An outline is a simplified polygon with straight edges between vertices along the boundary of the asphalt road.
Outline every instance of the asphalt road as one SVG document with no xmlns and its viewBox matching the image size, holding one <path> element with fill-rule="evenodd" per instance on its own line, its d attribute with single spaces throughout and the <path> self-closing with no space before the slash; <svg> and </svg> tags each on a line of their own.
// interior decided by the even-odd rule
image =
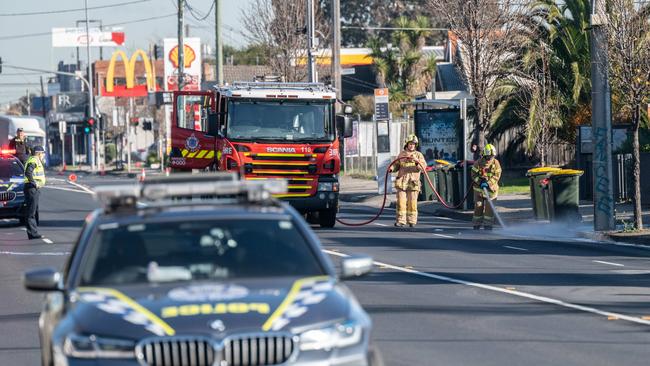
<svg viewBox="0 0 650 366">
<path fill-rule="evenodd" d="M 338 226 L 332 230 L 315 229 L 335 262 L 346 254 L 363 253 L 373 256 L 378 265 L 371 275 L 347 283 L 374 320 L 373 341 L 382 352 L 386 365 L 647 365 L 650 358 L 650 251 L 574 240 L 543 240 L 544 230 L 535 230 L 537 238 L 510 237 L 498 230 L 490 233 L 473 231 L 467 223 L 442 218 L 422 217 L 418 226 L 412 229 L 392 228 L 391 209 L 379 221 L 361 228 Z M 61 180 L 51 180 L 41 199 L 41 231 L 46 240 L 28 241 L 24 229 L 13 222 L 0 221 L 0 361 L 0 365 L 35 365 L 39 363 L 37 320 L 41 305 L 42 295 L 27 292 L 22 288 L 21 275 L 27 269 L 40 266 L 62 267 L 86 214 L 97 205 L 85 190 Z M 345 203 L 341 216 L 351 221 L 365 219 L 375 209 L 364 205 Z M 104 182 L 126 181 L 112 177 L 80 177 L 80 182 L 91 187 Z"/>
</svg>

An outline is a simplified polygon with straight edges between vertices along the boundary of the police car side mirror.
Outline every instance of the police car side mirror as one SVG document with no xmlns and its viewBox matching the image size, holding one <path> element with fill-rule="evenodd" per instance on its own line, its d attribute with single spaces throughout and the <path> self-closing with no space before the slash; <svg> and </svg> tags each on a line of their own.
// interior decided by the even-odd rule
<svg viewBox="0 0 650 366">
<path fill-rule="evenodd" d="M 53 268 L 49 267 L 46 268 L 42 268 L 31 270 L 25 273 L 23 277 L 23 284 L 26 289 L 33 291 L 62 291 L 62 274 Z"/>
<path fill-rule="evenodd" d="M 340 278 L 347 279 L 362 276 L 372 271 L 373 264 L 373 260 L 371 257 L 363 255 L 353 255 L 343 259 L 341 265 L 341 269 Z"/>
<path fill-rule="evenodd" d="M 352 119 L 349 116 L 345 115 L 337 115 L 336 118 L 336 123 L 339 134 L 346 138 L 352 137 L 353 135 Z"/>
</svg>

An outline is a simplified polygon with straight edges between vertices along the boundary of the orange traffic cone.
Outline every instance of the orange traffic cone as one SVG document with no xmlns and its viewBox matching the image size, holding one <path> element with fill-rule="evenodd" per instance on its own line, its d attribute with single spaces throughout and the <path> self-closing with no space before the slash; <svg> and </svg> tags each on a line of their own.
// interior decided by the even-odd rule
<svg viewBox="0 0 650 366">
<path fill-rule="evenodd" d="M 144 182 L 146 177 L 145 170 L 146 169 L 142 168 L 141 173 L 140 177 L 139 175 L 139 180 L 140 182 Z"/>
<path fill-rule="evenodd" d="M 66 165 L 64 161 L 62 165 L 62 166 L 58 173 L 58 175 L 64 175 L 66 170 Z"/>
</svg>

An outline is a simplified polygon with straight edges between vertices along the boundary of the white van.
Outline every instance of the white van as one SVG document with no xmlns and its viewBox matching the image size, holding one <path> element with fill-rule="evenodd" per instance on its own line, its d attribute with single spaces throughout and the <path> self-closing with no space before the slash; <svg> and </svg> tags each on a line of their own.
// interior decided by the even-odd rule
<svg viewBox="0 0 650 366">
<path fill-rule="evenodd" d="M 28 146 L 35 146 L 39 145 L 45 147 L 46 134 L 41 125 L 42 118 L 34 116 L 20 116 L 0 115 L 0 147 L 4 147 L 8 146 L 10 141 L 15 137 L 16 131 L 18 128 L 22 128 L 25 134 Z"/>
</svg>

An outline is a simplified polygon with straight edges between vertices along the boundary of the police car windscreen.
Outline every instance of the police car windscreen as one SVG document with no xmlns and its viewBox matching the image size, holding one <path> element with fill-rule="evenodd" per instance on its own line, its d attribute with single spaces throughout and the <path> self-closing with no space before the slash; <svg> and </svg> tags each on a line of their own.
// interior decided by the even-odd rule
<svg viewBox="0 0 650 366">
<path fill-rule="evenodd" d="M 18 177 L 23 175 L 23 170 L 21 166 L 15 158 L 8 159 L 0 158 L 0 179 L 4 180 L 8 180 L 13 177 Z"/>
<path fill-rule="evenodd" d="M 274 140 L 324 140 L 331 141 L 334 137 L 334 132 L 332 114 L 332 104 L 324 102 L 301 101 L 281 102 L 253 101 L 231 101 L 228 107 L 228 121 L 227 136 L 231 139 L 237 139 L 241 140 L 254 139 L 261 140 L 265 139 Z"/>
<path fill-rule="evenodd" d="M 81 285 L 116 285 L 136 283 L 151 283 L 206 280 L 225 280 L 245 278 L 297 276 L 301 277 L 323 275 L 324 270 L 310 246 L 291 221 L 274 219 L 234 220 L 153 223 L 133 224 L 124 226 L 104 225 L 90 242 L 85 253 L 84 267 L 81 271 Z"/>
</svg>

